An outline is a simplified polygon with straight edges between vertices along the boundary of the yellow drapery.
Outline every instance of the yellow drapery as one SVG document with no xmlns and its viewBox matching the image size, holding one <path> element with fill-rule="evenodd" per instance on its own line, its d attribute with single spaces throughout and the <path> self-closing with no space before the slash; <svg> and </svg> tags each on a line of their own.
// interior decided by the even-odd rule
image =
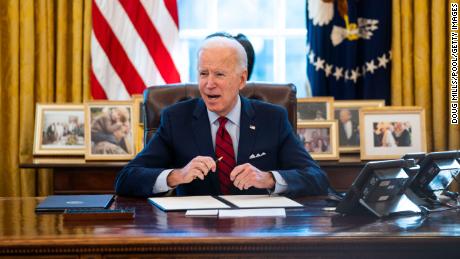
<svg viewBox="0 0 460 259">
<path fill-rule="evenodd" d="M 50 102 L 63 103 L 68 102 L 81 103 L 90 97 L 89 86 L 89 61 L 91 25 L 91 0 L 75 0 L 69 1 L 47 0 L 0 0 L 0 7 L 0 88 L 0 120 L 3 124 L 0 128 L 0 145 L 2 149 L 0 157 L 0 196 L 38 196 L 47 195 L 51 189 L 51 172 L 47 170 L 19 169 L 18 165 L 32 157 L 34 130 L 35 104 L 39 102 Z"/>
<path fill-rule="evenodd" d="M 425 0 L 393 0 L 392 27 L 392 105 L 417 105 L 426 109 L 427 141 L 428 151 L 438 151 L 456 149 L 460 149 L 460 127 L 456 125 L 451 125 L 449 111 L 449 46 L 449 15 L 450 3 L 455 1 L 441 0 L 437 1 Z"/>
</svg>

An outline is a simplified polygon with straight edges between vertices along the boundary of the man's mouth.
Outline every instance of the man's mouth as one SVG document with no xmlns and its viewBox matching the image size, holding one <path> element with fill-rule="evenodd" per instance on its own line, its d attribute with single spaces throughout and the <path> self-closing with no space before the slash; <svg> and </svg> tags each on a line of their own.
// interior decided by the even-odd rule
<svg viewBox="0 0 460 259">
<path fill-rule="evenodd" d="M 207 97 L 211 100 L 215 100 L 219 98 L 221 96 L 219 95 L 207 95 Z"/>
</svg>

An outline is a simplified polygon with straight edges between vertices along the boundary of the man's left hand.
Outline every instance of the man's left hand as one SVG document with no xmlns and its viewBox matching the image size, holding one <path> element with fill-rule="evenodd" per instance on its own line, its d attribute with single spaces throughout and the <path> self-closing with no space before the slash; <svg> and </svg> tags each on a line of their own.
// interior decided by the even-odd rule
<svg viewBox="0 0 460 259">
<path fill-rule="evenodd" d="M 230 180 L 233 181 L 234 185 L 241 190 L 245 189 L 246 190 L 251 187 L 262 189 L 273 189 L 275 185 L 275 181 L 273 176 L 271 172 L 267 172 L 261 171 L 257 168 L 248 163 L 239 165 L 234 168 L 230 174 Z"/>
</svg>

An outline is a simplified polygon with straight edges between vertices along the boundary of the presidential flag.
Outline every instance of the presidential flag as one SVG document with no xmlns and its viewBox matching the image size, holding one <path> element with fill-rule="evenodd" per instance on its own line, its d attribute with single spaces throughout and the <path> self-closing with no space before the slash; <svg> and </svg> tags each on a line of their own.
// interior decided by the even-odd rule
<svg viewBox="0 0 460 259">
<path fill-rule="evenodd" d="M 385 99 L 388 104 L 390 100 L 391 46 L 391 0 L 307 0 L 307 76 L 314 96 L 333 96 L 337 99 Z"/>
<path fill-rule="evenodd" d="M 142 93 L 145 88 L 152 85 L 181 82 L 178 68 L 179 52 L 179 40 L 178 35 L 179 29 L 177 5 L 176 0 L 92 0 L 92 18 L 93 28 L 91 38 L 91 92 L 94 99 L 125 100 L 129 99 L 132 94 Z"/>
</svg>

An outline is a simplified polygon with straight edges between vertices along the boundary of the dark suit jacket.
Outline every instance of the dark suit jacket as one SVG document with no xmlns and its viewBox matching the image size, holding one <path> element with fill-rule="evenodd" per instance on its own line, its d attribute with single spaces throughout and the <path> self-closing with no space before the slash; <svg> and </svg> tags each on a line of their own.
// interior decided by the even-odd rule
<svg viewBox="0 0 460 259">
<path fill-rule="evenodd" d="M 287 196 L 319 195 L 327 193 L 328 185 L 327 177 L 306 151 L 296 136 L 287 118 L 287 111 L 281 107 L 270 104 L 241 97 L 241 106 L 240 133 L 238 149 L 237 165 L 249 163 L 263 171 L 278 171 L 288 184 Z M 212 142 L 211 131 L 206 107 L 202 99 L 193 99 L 185 102 L 178 103 L 167 108 L 162 112 L 160 127 L 141 153 L 123 168 L 117 176 L 115 185 L 116 193 L 120 195 L 137 196 L 153 196 L 153 186 L 159 174 L 166 169 L 183 167 L 198 155 L 216 158 Z M 217 173 L 210 172 L 203 180 L 197 179 L 187 184 L 179 185 L 176 190 L 178 195 L 220 195 Z M 267 190 L 252 188 L 241 191 L 235 187 L 230 191 L 234 194 L 267 194 Z M 249 159 L 250 155 L 265 152 L 266 155 L 253 159 Z M 256 128 L 251 130 L 250 125 Z"/>
<path fill-rule="evenodd" d="M 356 122 L 352 121 L 352 133 L 349 139 L 347 136 L 345 130 L 344 124 L 339 121 L 339 142 L 340 146 L 359 146 L 359 134 L 358 127 Z"/>
<path fill-rule="evenodd" d="M 399 137 L 394 132 L 393 135 L 397 144 L 397 146 L 401 147 L 402 146 L 411 146 L 411 137 L 409 131 L 406 129 L 404 129 L 404 130 Z"/>
</svg>

